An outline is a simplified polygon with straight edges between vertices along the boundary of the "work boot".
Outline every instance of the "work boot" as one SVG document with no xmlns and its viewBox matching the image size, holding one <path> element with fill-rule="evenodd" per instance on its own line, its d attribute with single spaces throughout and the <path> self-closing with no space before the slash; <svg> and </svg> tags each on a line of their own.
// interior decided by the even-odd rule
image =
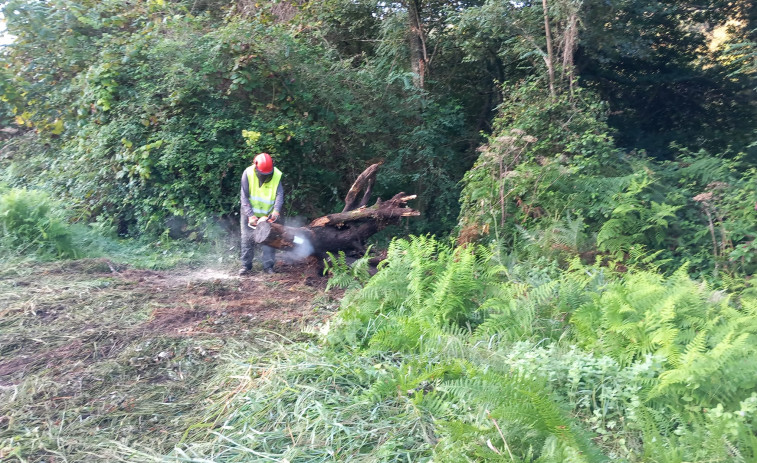
<svg viewBox="0 0 757 463">
<path fill-rule="evenodd" d="M 251 268 L 242 267 L 238 272 L 239 276 L 248 276 L 252 274 L 253 272 Z"/>
<path fill-rule="evenodd" d="M 273 267 L 269 267 L 262 270 L 267 274 L 272 274 L 276 273 Z"/>
</svg>

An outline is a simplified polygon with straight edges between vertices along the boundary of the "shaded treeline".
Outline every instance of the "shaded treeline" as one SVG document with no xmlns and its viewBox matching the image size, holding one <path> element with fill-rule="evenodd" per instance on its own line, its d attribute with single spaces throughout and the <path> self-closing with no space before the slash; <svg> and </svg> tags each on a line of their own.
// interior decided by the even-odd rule
<svg viewBox="0 0 757 463">
<path fill-rule="evenodd" d="M 682 246 L 711 247 L 697 259 L 723 258 L 753 236 L 724 223 L 738 215 L 748 221 L 747 206 L 754 198 L 746 175 L 754 160 L 754 50 L 755 6 L 750 2 L 659 2 L 550 0 L 530 2 L 412 0 L 393 2 L 331 0 L 322 2 L 48 0 L 3 2 L 8 29 L 17 39 L 2 50 L 2 123 L 21 134 L 3 142 L 4 181 L 9 185 L 40 188 L 65 201 L 79 219 L 110 226 L 121 235 L 160 234 L 168 228 L 194 230 L 208 219 L 233 214 L 237 207 L 238 176 L 255 152 L 270 151 L 287 177 L 289 214 L 313 217 L 336 210 L 351 179 L 372 161 L 385 162 L 376 194 L 400 191 L 417 194 L 422 217 L 407 224 L 409 232 L 447 233 L 458 224 L 476 236 L 492 237 L 494 222 L 512 238 L 518 225 L 532 230 L 574 216 L 586 221 L 588 240 L 601 252 L 627 254 L 633 244 L 674 253 Z M 636 235 L 623 245 L 611 245 L 605 221 L 634 209 L 615 210 L 625 196 L 635 196 L 641 209 L 663 208 L 638 219 Z M 692 165 L 692 158 L 710 159 L 721 167 L 687 181 L 677 169 Z M 742 198 L 731 206 L 692 200 L 696 195 L 710 192 L 716 198 Z"/>
</svg>

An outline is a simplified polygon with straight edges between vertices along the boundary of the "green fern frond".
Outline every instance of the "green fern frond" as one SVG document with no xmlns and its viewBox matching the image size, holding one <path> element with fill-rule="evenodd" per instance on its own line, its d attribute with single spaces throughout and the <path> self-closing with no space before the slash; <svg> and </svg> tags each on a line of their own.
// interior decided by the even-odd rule
<svg viewBox="0 0 757 463">
<path fill-rule="evenodd" d="M 686 165 L 680 168 L 679 176 L 695 180 L 702 185 L 707 185 L 714 181 L 728 177 L 728 169 L 723 159 L 713 156 L 695 156 L 697 157 L 688 159 Z"/>
<path fill-rule="evenodd" d="M 426 312 L 433 316 L 436 321 L 441 324 L 454 323 L 463 323 L 471 317 L 476 307 L 474 300 L 475 296 L 482 290 L 482 280 L 477 277 L 477 260 L 473 252 L 463 248 L 458 248 L 455 253 L 450 255 L 447 264 L 447 268 L 442 271 L 433 284 L 430 297 L 425 304 Z"/>
</svg>

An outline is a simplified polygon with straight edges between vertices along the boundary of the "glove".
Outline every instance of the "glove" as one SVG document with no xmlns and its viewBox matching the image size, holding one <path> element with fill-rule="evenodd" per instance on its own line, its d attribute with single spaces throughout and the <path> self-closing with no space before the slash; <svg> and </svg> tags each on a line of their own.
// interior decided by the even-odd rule
<svg viewBox="0 0 757 463">
<path fill-rule="evenodd" d="M 279 219 L 280 215 L 280 213 L 276 211 L 273 211 L 269 217 L 268 221 L 271 222 L 275 222 Z"/>
<path fill-rule="evenodd" d="M 248 218 L 248 226 L 253 227 L 257 226 L 258 218 L 255 216 L 251 216 L 249 217 Z"/>
</svg>

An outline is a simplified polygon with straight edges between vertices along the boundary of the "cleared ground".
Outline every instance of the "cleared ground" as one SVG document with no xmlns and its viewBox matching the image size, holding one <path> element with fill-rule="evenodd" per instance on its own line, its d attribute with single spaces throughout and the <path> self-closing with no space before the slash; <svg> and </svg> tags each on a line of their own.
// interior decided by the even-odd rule
<svg viewBox="0 0 757 463">
<path fill-rule="evenodd" d="M 303 339 L 302 329 L 318 325 L 335 309 L 339 294 L 325 293 L 326 280 L 305 266 L 282 266 L 280 273 L 239 278 L 227 271 L 209 268 L 162 271 L 136 270 L 117 266 L 106 259 L 92 259 L 0 270 L 0 460 L 46 462 L 135 460 L 129 449 L 144 448 L 168 453 L 188 431 L 208 426 L 215 414 L 223 412 L 227 368 L 232 362 L 255 361 L 277 345 Z"/>
</svg>

